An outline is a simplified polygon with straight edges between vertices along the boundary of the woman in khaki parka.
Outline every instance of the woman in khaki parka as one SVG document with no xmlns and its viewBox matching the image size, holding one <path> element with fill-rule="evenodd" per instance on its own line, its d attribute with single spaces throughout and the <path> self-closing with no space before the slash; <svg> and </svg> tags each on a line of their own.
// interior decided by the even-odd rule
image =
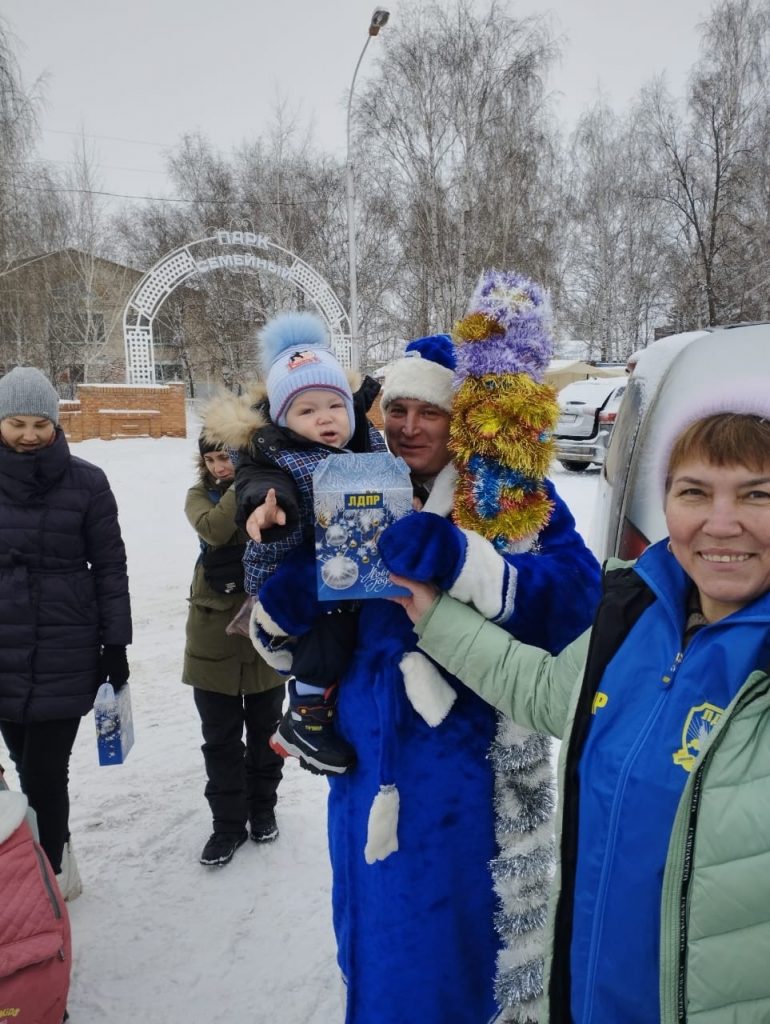
<svg viewBox="0 0 770 1024">
<path fill-rule="evenodd" d="M 257 844 L 275 839 L 279 835 L 274 812 L 283 761 L 267 744 L 282 714 L 284 688 L 283 679 L 258 656 L 247 636 L 226 634 L 226 628 L 244 601 L 242 557 L 247 536 L 235 526 L 234 466 L 230 452 L 204 427 L 199 443 L 199 481 L 186 493 L 185 512 L 201 543 L 201 552 L 195 565 L 189 600 L 182 682 L 192 685 L 196 707 L 200 716 L 204 742 L 202 746 L 207 777 L 205 793 L 212 812 L 213 829 L 199 860 L 206 866 L 225 866 L 249 836 Z"/>
</svg>

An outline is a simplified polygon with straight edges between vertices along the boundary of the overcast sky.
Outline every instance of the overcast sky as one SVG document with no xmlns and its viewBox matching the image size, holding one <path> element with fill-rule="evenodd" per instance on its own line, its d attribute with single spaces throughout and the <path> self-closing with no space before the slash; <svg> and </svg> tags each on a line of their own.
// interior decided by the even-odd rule
<svg viewBox="0 0 770 1024">
<path fill-rule="evenodd" d="M 185 131 L 199 130 L 225 152 L 264 130 L 279 95 L 313 124 L 317 144 L 336 155 L 344 156 L 346 95 L 375 3 L 370 0 L 91 0 L 0 0 L 0 12 L 17 41 L 17 52 L 27 83 L 45 73 L 47 103 L 42 116 L 41 155 L 62 162 L 70 162 L 73 142 L 82 130 L 91 139 L 103 189 L 135 195 L 169 194 L 163 157 Z M 511 9 L 518 15 L 544 14 L 562 41 L 563 57 L 549 85 L 558 95 L 558 109 L 567 125 L 601 93 L 620 110 L 652 76 L 665 70 L 674 93 L 683 92 L 686 74 L 697 53 L 698 25 L 710 12 L 710 0 L 638 0 L 632 4 L 611 0 L 547 0 L 541 9 L 528 0 L 519 0 Z M 380 39 L 373 39 L 358 76 L 363 82 Z M 396 24 L 399 0 L 385 1 Z"/>
</svg>

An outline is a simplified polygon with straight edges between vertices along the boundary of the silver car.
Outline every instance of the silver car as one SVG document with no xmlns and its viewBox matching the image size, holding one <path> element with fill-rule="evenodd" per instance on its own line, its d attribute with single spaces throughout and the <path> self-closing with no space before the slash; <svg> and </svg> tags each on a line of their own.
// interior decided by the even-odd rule
<svg viewBox="0 0 770 1024">
<path fill-rule="evenodd" d="M 670 336 L 655 343 L 643 352 L 627 386 L 603 469 L 592 520 L 590 547 L 601 560 L 613 556 L 629 559 L 638 557 L 646 547 L 667 535 L 663 509 L 664 495 L 656 461 L 669 425 L 677 419 L 677 409 L 682 397 L 713 392 L 715 382 L 765 380 L 770 389 L 770 323 L 738 325 Z"/>
<path fill-rule="evenodd" d="M 627 381 L 625 377 L 591 378 L 569 384 L 561 390 L 558 396 L 560 415 L 554 434 L 556 442 L 556 457 L 565 469 L 575 472 L 585 471 L 592 463 L 601 465 L 604 460 Z"/>
</svg>

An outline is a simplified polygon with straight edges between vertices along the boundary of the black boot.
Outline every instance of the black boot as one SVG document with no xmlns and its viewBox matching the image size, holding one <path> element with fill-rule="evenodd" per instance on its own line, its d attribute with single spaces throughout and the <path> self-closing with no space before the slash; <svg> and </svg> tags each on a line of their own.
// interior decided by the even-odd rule
<svg viewBox="0 0 770 1024">
<path fill-rule="evenodd" d="M 279 831 L 274 812 L 270 811 L 252 819 L 250 825 L 250 838 L 256 843 L 266 843 L 274 840 L 279 836 Z"/>
<path fill-rule="evenodd" d="M 229 863 L 237 850 L 247 840 L 247 834 L 245 830 L 241 833 L 232 833 L 216 832 L 212 833 L 203 850 L 200 857 L 200 863 L 205 866 L 223 866 Z"/>
<path fill-rule="evenodd" d="M 336 701 L 336 686 L 331 687 L 322 694 L 296 695 L 296 679 L 290 679 L 289 684 L 290 706 L 270 740 L 270 748 L 283 757 L 296 756 L 302 766 L 315 774 L 343 774 L 355 764 L 355 753 L 352 747 L 334 731 L 333 724 Z"/>
</svg>

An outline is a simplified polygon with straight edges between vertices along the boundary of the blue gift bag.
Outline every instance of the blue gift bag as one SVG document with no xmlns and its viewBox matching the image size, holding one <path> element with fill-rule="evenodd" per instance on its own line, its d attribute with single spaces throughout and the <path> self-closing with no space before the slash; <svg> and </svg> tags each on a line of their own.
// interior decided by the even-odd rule
<svg viewBox="0 0 770 1024">
<path fill-rule="evenodd" d="M 133 721 L 129 685 L 125 684 L 116 694 L 111 683 L 103 683 L 97 692 L 94 708 L 99 765 L 123 764 L 134 742 Z"/>
</svg>

